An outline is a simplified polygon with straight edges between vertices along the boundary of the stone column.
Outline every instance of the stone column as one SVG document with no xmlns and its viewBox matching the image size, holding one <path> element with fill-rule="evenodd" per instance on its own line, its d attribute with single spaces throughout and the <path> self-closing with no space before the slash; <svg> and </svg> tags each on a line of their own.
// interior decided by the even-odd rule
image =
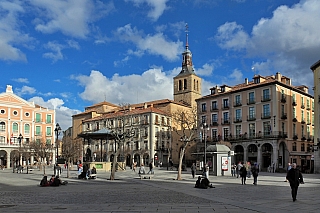
<svg viewBox="0 0 320 213">
<path fill-rule="evenodd" d="M 154 167 L 154 157 L 155 151 L 154 153 L 155 137 L 155 131 L 153 127 L 154 125 L 153 126 L 154 122 L 153 115 L 151 112 L 150 117 L 150 131 L 149 129 L 150 134 L 149 138 L 149 142 L 150 148 L 149 146 L 150 152 L 149 151 L 150 155 L 150 160 L 152 163 Z"/>
<path fill-rule="evenodd" d="M 6 167 L 9 168 L 10 168 L 11 164 L 10 166 L 10 157 L 11 159 L 10 154 L 12 153 L 7 151 L 7 163 Z"/>
<path fill-rule="evenodd" d="M 244 146 L 243 149 L 244 147 L 244 152 L 243 159 L 244 163 L 248 161 L 247 157 L 248 159 L 248 146 Z"/>
<path fill-rule="evenodd" d="M 274 169 L 274 173 L 275 171 L 278 167 L 278 149 L 277 142 L 273 143 L 273 157 Z"/>
<path fill-rule="evenodd" d="M 260 171 L 261 171 L 262 159 L 262 155 L 261 146 L 258 146 L 258 153 L 256 154 L 258 154 L 257 158 L 257 162 L 259 166 Z"/>
</svg>

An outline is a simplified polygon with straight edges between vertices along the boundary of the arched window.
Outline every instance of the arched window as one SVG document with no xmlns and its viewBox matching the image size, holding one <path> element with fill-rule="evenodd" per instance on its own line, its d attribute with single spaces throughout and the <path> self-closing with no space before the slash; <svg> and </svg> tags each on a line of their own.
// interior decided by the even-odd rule
<svg viewBox="0 0 320 213">
<path fill-rule="evenodd" d="M 13 123 L 12 129 L 14 133 L 18 133 L 18 124 L 17 123 Z"/>
<path fill-rule="evenodd" d="M 187 79 L 184 79 L 184 87 L 182 88 L 187 89 Z"/>
<path fill-rule="evenodd" d="M 0 132 L 4 132 L 6 130 L 6 126 L 5 122 L 0 122 Z"/>
<path fill-rule="evenodd" d="M 196 90 L 196 80 L 194 78 L 194 83 L 193 81 L 194 86 L 194 90 Z"/>
<path fill-rule="evenodd" d="M 24 127 L 24 134 L 30 134 L 30 125 L 29 124 L 25 124 Z"/>
<path fill-rule="evenodd" d="M 178 88 L 179 91 L 182 90 L 182 81 L 180 80 L 179 79 Z"/>
<path fill-rule="evenodd" d="M 199 83 L 197 79 L 196 86 L 196 90 L 199 91 L 199 87 L 198 83 Z"/>
</svg>

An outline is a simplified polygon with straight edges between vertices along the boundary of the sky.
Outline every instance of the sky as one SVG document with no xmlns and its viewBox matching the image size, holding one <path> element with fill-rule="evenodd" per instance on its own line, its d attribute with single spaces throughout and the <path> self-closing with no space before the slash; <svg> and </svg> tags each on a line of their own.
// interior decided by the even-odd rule
<svg viewBox="0 0 320 213">
<path fill-rule="evenodd" d="M 162 99 L 173 99 L 173 79 L 181 70 L 182 56 L 186 43 L 186 24 L 188 27 L 188 44 L 193 56 L 193 63 L 196 74 L 202 78 L 202 95 L 208 95 L 211 87 L 225 84 L 231 86 L 244 82 L 245 77 L 252 81 L 253 74 L 273 75 L 277 72 L 291 78 L 293 86 L 304 85 L 309 86 L 309 92 L 313 95 L 313 74 L 309 67 L 320 59 L 320 0 L 315 0 L 0 0 L 0 74 L 0 92 L 5 92 L 7 85 L 12 85 L 15 94 L 28 101 L 33 101 L 41 106 L 56 110 L 56 120 L 64 131 L 72 125 L 72 115 L 83 112 L 86 107 L 104 101 L 116 104 L 131 104 Z"/>
</svg>

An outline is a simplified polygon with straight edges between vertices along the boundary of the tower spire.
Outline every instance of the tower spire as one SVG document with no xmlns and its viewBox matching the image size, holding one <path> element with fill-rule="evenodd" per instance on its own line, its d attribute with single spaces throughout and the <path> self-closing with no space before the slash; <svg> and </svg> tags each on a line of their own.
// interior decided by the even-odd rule
<svg viewBox="0 0 320 213">
<path fill-rule="evenodd" d="M 188 30 L 189 26 L 188 28 L 188 24 L 187 22 L 185 26 L 186 38 L 186 51 L 188 48 L 188 33 L 189 31 Z"/>
</svg>

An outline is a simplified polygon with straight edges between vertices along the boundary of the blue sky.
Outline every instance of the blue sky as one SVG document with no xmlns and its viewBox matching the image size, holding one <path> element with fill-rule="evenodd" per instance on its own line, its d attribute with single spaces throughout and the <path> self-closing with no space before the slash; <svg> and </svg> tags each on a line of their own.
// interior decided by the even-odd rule
<svg viewBox="0 0 320 213">
<path fill-rule="evenodd" d="M 203 88 L 202 95 L 208 95 L 210 87 L 223 84 L 232 85 L 244 82 L 245 78 L 252 79 L 254 73 L 264 75 L 271 75 L 279 72 L 293 79 L 293 85 L 307 85 L 312 93 L 313 77 L 310 66 L 320 59 L 320 0 L 314 0 L 112 0 L 0 0 L 0 70 L 3 75 L 0 79 L 0 92 L 5 92 L 6 85 L 12 85 L 14 93 L 27 100 L 33 101 L 43 106 L 56 109 L 58 121 L 64 130 L 71 125 L 71 115 L 84 111 L 85 107 L 105 100 L 114 104 L 142 102 L 166 98 L 173 99 L 173 77 L 179 73 L 181 66 L 181 54 L 186 46 L 185 24 L 189 25 L 189 47 L 193 55 L 193 62 L 196 73 L 203 78 Z"/>
</svg>

